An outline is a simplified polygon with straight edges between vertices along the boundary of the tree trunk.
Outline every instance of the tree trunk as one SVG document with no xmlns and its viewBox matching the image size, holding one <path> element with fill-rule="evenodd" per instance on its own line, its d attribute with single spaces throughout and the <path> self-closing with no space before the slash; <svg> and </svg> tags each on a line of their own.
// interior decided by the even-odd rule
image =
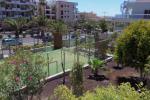
<svg viewBox="0 0 150 100">
<path fill-rule="evenodd" d="M 58 49 L 62 48 L 63 41 L 62 40 L 62 34 L 60 33 L 54 33 L 54 49 Z"/>
<path fill-rule="evenodd" d="M 18 38 L 19 38 L 19 32 L 16 31 L 15 33 L 15 37 Z"/>
<path fill-rule="evenodd" d="M 95 69 L 94 72 L 94 77 L 97 77 L 98 75 L 98 69 Z"/>
</svg>

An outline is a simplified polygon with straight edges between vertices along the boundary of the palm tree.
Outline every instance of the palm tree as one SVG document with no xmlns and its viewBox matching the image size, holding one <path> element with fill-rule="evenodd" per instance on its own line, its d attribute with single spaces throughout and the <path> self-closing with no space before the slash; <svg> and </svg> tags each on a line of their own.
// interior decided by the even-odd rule
<svg viewBox="0 0 150 100">
<path fill-rule="evenodd" d="M 36 26 L 38 30 L 39 30 L 37 34 L 39 35 L 41 32 L 41 36 L 42 35 L 45 33 L 46 30 L 47 32 L 50 21 L 44 16 L 39 16 L 32 18 L 32 22 L 31 20 L 29 24 L 31 27 Z M 39 44 L 39 40 L 38 38 L 38 42 Z M 42 36 L 42 37 L 43 37 L 44 36 Z"/>
<path fill-rule="evenodd" d="M 67 33 L 67 25 L 60 21 L 54 21 L 49 25 L 50 27 L 51 32 L 52 31 L 54 38 L 54 49 L 58 49 L 62 48 L 63 43 L 62 38 L 62 34 Z"/>
<path fill-rule="evenodd" d="M 24 25 L 25 27 L 27 23 L 27 19 L 23 18 L 18 18 L 16 19 L 5 19 L 4 22 L 7 26 L 12 28 L 15 32 L 16 39 L 17 38 L 19 38 L 19 35 L 22 34 L 23 29 Z"/>
<path fill-rule="evenodd" d="M 45 16 L 36 16 L 38 17 L 34 17 L 31 22 L 31 25 L 37 26 L 40 30 L 41 31 L 46 31 L 48 29 L 49 21 Z"/>
<path fill-rule="evenodd" d="M 36 10 L 36 6 L 34 5 L 30 5 L 29 8 L 32 9 L 28 12 L 31 16 L 30 15 L 31 19 L 33 15 L 35 15 Z"/>
<path fill-rule="evenodd" d="M 93 59 L 90 63 L 92 70 L 93 75 L 94 73 L 94 77 L 97 77 L 98 75 L 98 69 L 103 67 L 104 65 L 104 61 L 96 59 Z"/>
</svg>

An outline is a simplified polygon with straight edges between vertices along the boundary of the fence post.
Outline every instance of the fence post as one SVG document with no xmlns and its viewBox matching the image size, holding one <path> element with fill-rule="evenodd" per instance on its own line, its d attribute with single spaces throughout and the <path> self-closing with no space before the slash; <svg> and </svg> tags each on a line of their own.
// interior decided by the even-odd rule
<svg viewBox="0 0 150 100">
<path fill-rule="evenodd" d="M 48 77 L 50 75 L 49 70 L 49 56 L 47 52 L 47 58 L 48 70 Z"/>
</svg>

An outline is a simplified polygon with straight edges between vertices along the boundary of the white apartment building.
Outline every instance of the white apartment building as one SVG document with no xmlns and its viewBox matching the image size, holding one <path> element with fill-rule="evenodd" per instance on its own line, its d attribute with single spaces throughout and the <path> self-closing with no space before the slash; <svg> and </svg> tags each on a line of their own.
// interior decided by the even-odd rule
<svg viewBox="0 0 150 100">
<path fill-rule="evenodd" d="M 52 19 L 61 20 L 65 22 L 75 22 L 77 19 L 77 15 L 78 11 L 77 6 L 78 4 L 74 2 L 70 2 L 66 0 L 53 0 L 53 4 L 51 1 L 52 4 L 50 4 L 46 3 L 48 4 L 45 9 L 45 14 L 48 18 Z"/>
<path fill-rule="evenodd" d="M 35 5 L 35 0 L 1 0 L 0 3 L 0 19 L 2 20 L 6 18 L 14 18 L 23 17 L 30 18 L 33 14 L 34 13 L 33 8 Z"/>
<path fill-rule="evenodd" d="M 121 6 L 121 9 L 123 17 L 127 18 L 136 19 L 150 19 L 150 0 L 125 0 Z"/>
</svg>

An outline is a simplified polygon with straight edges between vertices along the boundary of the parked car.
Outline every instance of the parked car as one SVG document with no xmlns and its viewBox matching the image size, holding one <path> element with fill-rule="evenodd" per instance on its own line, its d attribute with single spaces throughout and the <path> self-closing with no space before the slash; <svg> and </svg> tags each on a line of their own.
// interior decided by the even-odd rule
<svg viewBox="0 0 150 100">
<path fill-rule="evenodd" d="M 13 46 L 18 45 L 22 45 L 23 43 L 21 39 L 15 38 L 6 38 L 2 39 L 2 46 L 5 47 Z"/>
</svg>

